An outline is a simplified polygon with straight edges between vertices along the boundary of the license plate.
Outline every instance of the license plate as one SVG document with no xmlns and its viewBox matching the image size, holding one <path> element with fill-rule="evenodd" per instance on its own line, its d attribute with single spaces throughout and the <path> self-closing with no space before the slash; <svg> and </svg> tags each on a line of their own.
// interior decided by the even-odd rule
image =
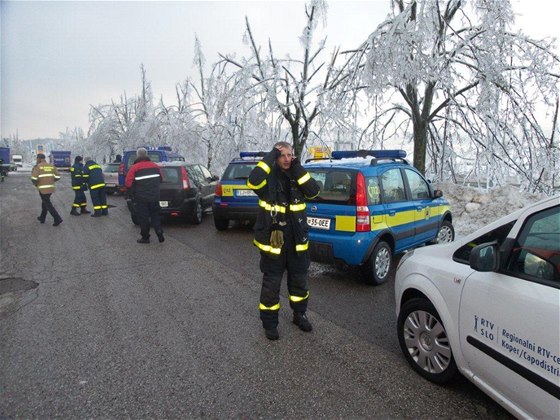
<svg viewBox="0 0 560 420">
<path fill-rule="evenodd" d="M 236 194 L 237 196 L 246 197 L 253 196 L 257 195 L 254 192 L 254 191 L 247 189 L 240 189 L 239 191 L 238 189 Z"/>
<path fill-rule="evenodd" d="M 330 229 L 330 219 L 322 218 L 311 217 L 307 217 L 307 222 L 310 227 L 318 229 L 322 229 L 326 230 Z"/>
<path fill-rule="evenodd" d="M 112 183 L 106 183 L 106 187 L 116 187 L 116 184 Z"/>
<path fill-rule="evenodd" d="M 165 208 L 168 207 L 169 203 L 168 205 L 168 201 L 160 201 L 159 204 L 161 208 Z"/>
</svg>

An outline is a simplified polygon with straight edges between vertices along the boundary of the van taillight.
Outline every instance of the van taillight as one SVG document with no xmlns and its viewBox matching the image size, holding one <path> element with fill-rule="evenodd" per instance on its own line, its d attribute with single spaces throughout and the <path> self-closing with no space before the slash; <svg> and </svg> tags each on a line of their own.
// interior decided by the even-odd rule
<svg viewBox="0 0 560 420">
<path fill-rule="evenodd" d="M 370 214 L 367 199 L 367 195 L 365 179 L 362 173 L 358 172 L 356 180 L 356 232 L 365 232 L 371 230 L 370 219 Z"/>
<path fill-rule="evenodd" d="M 222 196 L 222 183 L 220 182 L 217 183 L 215 190 L 215 196 L 220 197 Z"/>
<path fill-rule="evenodd" d="M 188 175 L 185 167 L 181 167 L 182 177 L 183 189 L 186 190 L 190 189 L 190 187 Z"/>
</svg>

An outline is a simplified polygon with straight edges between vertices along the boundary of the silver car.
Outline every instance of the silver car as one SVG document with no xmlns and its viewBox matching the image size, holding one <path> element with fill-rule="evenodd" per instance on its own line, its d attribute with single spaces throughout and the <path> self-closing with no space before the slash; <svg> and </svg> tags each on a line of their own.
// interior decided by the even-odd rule
<svg viewBox="0 0 560 420">
<path fill-rule="evenodd" d="M 104 165 L 103 170 L 104 179 L 106 186 L 106 193 L 111 195 L 118 191 L 119 181 L 118 174 L 120 163 L 109 163 Z"/>
</svg>

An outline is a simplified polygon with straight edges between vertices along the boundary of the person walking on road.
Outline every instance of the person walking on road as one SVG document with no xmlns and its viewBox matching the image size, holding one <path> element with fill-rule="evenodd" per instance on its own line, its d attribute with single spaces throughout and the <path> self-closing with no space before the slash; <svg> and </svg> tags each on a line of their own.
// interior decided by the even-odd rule
<svg viewBox="0 0 560 420">
<path fill-rule="evenodd" d="M 310 262 L 308 251 L 308 231 L 305 198 L 311 198 L 319 194 L 319 186 L 293 155 L 292 146 L 285 142 L 278 142 L 263 158 L 251 172 L 247 184 L 259 197 L 259 210 L 255 227 L 254 245 L 261 251 L 260 269 L 263 274 L 262 286 L 260 296 L 260 317 L 267 339 L 276 340 L 280 337 L 277 329 L 280 304 L 280 290 L 283 273 L 287 270 L 287 280 L 290 307 L 293 311 L 293 322 L 304 332 L 312 332 L 312 326 L 306 314 L 309 296 L 308 281 L 308 269 Z"/>
<path fill-rule="evenodd" d="M 87 214 L 92 213 L 87 210 L 87 201 L 85 193 L 87 189 L 87 184 L 84 180 L 83 175 L 83 159 L 80 155 L 75 157 L 74 165 L 70 168 L 72 188 L 74 190 L 75 196 L 70 214 L 76 216 L 83 214 Z"/>
<path fill-rule="evenodd" d="M 125 185 L 132 199 L 133 210 L 136 214 L 141 228 L 141 238 L 136 241 L 144 245 L 150 242 L 150 226 L 153 227 L 160 243 L 165 241 L 159 213 L 160 209 L 159 203 L 160 197 L 161 172 L 159 166 L 149 159 L 146 148 L 139 148 L 137 151 L 137 158 L 134 163 L 130 168 L 126 176 Z"/>
<path fill-rule="evenodd" d="M 41 199 L 42 210 L 40 216 L 37 218 L 40 223 L 45 223 L 47 212 L 50 213 L 54 220 L 53 226 L 57 226 L 61 224 L 63 220 L 55 208 L 50 199 L 55 190 L 55 184 L 60 178 L 57 168 L 53 165 L 47 162 L 44 154 L 40 153 L 37 156 L 37 164 L 32 168 L 31 179 L 33 183 L 38 189 Z"/>
<path fill-rule="evenodd" d="M 83 179 L 89 189 L 94 211 L 91 215 L 93 217 L 99 217 L 104 215 L 108 215 L 108 210 L 104 178 L 101 166 L 94 161 L 90 157 L 86 157 L 86 162 L 83 171 Z"/>
</svg>

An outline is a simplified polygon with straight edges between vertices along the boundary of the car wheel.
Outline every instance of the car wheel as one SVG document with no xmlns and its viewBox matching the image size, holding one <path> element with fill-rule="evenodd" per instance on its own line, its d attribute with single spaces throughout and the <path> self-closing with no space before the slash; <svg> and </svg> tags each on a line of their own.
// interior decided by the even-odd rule
<svg viewBox="0 0 560 420">
<path fill-rule="evenodd" d="M 386 282 L 392 267 L 392 252 L 390 247 L 385 241 L 380 241 L 375 247 L 368 261 L 365 265 L 363 271 L 365 282 L 370 285 L 380 285 Z"/>
<path fill-rule="evenodd" d="M 193 209 L 191 213 L 187 217 L 188 221 L 192 224 L 202 224 L 203 212 L 202 206 L 200 198 L 199 200 L 197 200 Z"/>
<path fill-rule="evenodd" d="M 229 219 L 222 219 L 214 218 L 214 223 L 217 230 L 222 231 L 227 230 L 227 229 L 229 226 Z"/>
<path fill-rule="evenodd" d="M 421 376 L 435 383 L 445 383 L 456 377 L 458 372 L 447 333 L 438 313 L 430 302 L 423 298 L 415 298 L 406 302 L 401 309 L 397 323 L 398 338 L 401 349 L 408 362 Z"/>
<path fill-rule="evenodd" d="M 437 244 L 444 243 L 448 243 L 453 241 L 455 235 L 453 226 L 451 222 L 447 220 L 444 220 L 438 232 L 435 242 Z"/>
</svg>

